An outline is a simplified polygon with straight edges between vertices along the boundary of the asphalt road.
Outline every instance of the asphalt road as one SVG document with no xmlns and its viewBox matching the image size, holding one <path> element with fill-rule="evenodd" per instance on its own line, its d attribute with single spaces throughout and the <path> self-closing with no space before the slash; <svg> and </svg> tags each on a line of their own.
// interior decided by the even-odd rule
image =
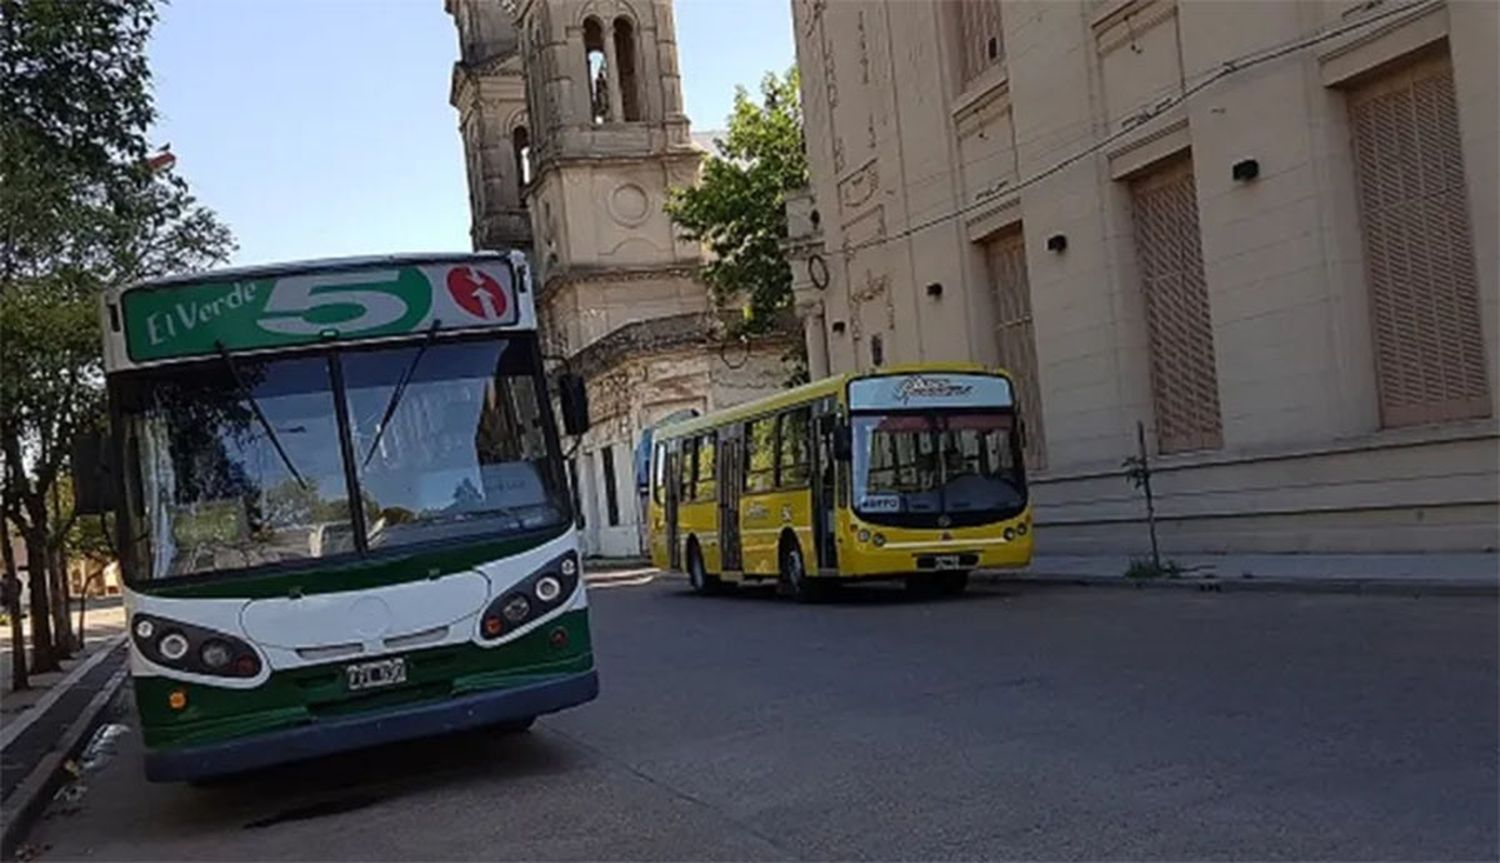
<svg viewBox="0 0 1500 863">
<path fill-rule="evenodd" d="M 590 706 L 545 719 L 521 738 L 478 733 L 396 746 L 268 771 L 209 788 L 147 785 L 141 777 L 138 740 L 127 733 L 115 756 L 85 776 L 86 792 L 39 823 L 30 840 L 45 859 L 851 859 L 1100 858 L 1493 859 L 1497 856 L 1497 612 L 1494 600 L 1069 588 L 984 588 L 958 600 L 910 601 L 896 590 L 861 590 L 832 605 L 797 606 L 759 595 L 708 599 L 687 596 L 675 580 L 592 592 L 604 693 Z"/>
</svg>

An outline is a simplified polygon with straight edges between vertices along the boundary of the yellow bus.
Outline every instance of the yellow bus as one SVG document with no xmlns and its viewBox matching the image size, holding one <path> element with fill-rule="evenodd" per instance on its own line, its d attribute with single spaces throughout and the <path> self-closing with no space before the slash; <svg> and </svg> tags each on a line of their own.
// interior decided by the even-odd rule
<svg viewBox="0 0 1500 863">
<path fill-rule="evenodd" d="M 726 585 L 775 579 L 781 592 L 800 600 L 815 598 L 830 586 L 852 579 L 905 578 L 909 590 L 962 593 L 972 569 L 1025 566 L 1032 556 L 1031 512 L 1022 457 L 1024 429 L 1009 375 L 973 364 L 895 366 L 875 373 L 834 376 L 720 412 L 666 424 L 654 431 L 649 488 L 650 548 L 655 566 L 686 573 L 695 592 L 712 593 Z"/>
</svg>

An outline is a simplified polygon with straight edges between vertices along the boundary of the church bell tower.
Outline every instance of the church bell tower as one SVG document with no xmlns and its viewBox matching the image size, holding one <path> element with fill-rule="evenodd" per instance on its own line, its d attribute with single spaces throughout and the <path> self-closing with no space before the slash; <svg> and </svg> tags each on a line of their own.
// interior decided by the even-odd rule
<svg viewBox="0 0 1500 863">
<path fill-rule="evenodd" d="M 683 110 L 671 3 L 664 0 L 516 0 L 514 5 L 532 134 L 532 179 L 527 189 L 538 271 L 540 313 L 560 352 L 571 354 L 627 324 L 646 319 L 707 311 L 707 292 L 695 275 L 702 262 L 700 245 L 681 239 L 663 209 L 670 188 L 695 185 L 702 155 L 691 140 L 689 122 Z"/>
</svg>

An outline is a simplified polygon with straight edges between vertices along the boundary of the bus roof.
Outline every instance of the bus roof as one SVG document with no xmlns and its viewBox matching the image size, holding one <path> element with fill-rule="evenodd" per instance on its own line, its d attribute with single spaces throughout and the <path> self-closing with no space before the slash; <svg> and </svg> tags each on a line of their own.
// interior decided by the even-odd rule
<svg viewBox="0 0 1500 863">
<path fill-rule="evenodd" d="M 1002 370 L 991 369 L 975 362 L 936 362 L 889 366 L 873 372 L 849 373 L 827 377 L 758 399 L 698 417 L 669 423 L 654 430 L 654 440 L 665 440 L 687 436 L 727 424 L 742 421 L 797 405 L 840 394 L 849 381 L 858 379 L 912 374 L 933 373 L 1008 374 Z"/>
</svg>

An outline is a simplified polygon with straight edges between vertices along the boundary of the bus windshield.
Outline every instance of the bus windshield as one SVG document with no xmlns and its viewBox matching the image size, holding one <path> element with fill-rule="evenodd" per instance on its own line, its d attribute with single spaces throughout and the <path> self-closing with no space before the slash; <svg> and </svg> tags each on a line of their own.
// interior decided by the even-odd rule
<svg viewBox="0 0 1500 863">
<path fill-rule="evenodd" d="M 1014 414 L 1008 411 L 981 412 L 906 412 L 882 414 L 856 414 L 852 419 L 854 504 L 859 515 L 876 520 L 893 517 L 898 521 L 925 522 L 945 515 L 949 524 L 966 524 L 1012 516 L 1025 507 L 1025 485 L 1013 432 Z"/>
<path fill-rule="evenodd" d="M 123 378 L 118 388 L 126 455 L 127 574 L 135 580 L 221 573 L 442 540 L 498 536 L 560 525 L 570 517 L 554 439 L 544 422 L 537 369 L 526 343 L 512 339 L 493 339 L 349 350 L 310 356 L 229 358 L 149 371 Z M 350 509 L 351 485 L 360 504 L 358 514 Z M 356 535 L 356 514 L 365 531 Z"/>
<path fill-rule="evenodd" d="M 345 355 L 343 365 L 358 480 L 372 517 L 366 519 L 367 545 L 374 548 L 484 534 L 494 535 L 560 525 L 567 517 L 564 487 L 550 454 L 536 382 L 526 353 L 501 340 L 436 345 L 425 351 L 419 345 Z M 396 408 L 381 427 L 392 403 Z"/>
</svg>

